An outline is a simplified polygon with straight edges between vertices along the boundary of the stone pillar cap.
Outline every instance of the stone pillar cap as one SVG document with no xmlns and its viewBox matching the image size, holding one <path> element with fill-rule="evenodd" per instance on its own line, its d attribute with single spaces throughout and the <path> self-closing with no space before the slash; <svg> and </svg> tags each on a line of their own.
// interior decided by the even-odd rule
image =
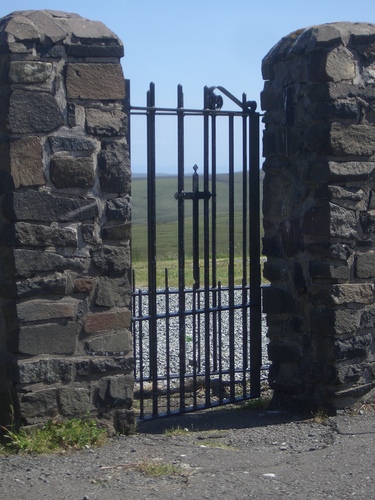
<svg viewBox="0 0 375 500">
<path fill-rule="evenodd" d="M 93 55 L 93 46 L 97 48 L 98 55 L 115 56 L 123 57 L 123 45 L 119 37 L 108 28 L 101 22 L 97 21 L 92 21 L 82 17 L 77 14 L 50 10 L 29 10 L 25 11 L 16 11 L 0 19 L 0 45 L 8 45 L 12 43 L 22 43 L 29 42 L 41 44 L 47 46 L 58 44 L 69 46 L 81 47 L 82 56 L 89 55 Z M 91 45 L 90 54 L 85 54 L 85 47 L 88 51 L 88 45 Z M 108 47 L 117 48 L 111 55 Z"/>
<path fill-rule="evenodd" d="M 268 53 L 263 60 L 262 67 L 264 78 L 268 80 L 267 69 L 273 65 L 279 60 L 285 60 L 301 54 L 337 46 L 341 45 L 349 47 L 361 44 L 375 44 L 375 24 L 365 23 L 340 22 L 321 24 L 297 30 L 282 38 Z M 375 57 L 375 45 L 371 49 L 372 56 Z"/>
</svg>

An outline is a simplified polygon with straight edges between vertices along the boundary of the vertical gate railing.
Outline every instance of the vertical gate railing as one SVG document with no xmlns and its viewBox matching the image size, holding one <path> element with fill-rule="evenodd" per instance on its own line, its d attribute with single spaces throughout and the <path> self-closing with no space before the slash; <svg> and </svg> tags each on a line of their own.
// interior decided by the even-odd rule
<svg viewBox="0 0 375 500">
<path fill-rule="evenodd" d="M 151 82 L 147 97 L 147 107 L 130 106 L 130 83 L 127 87 L 130 143 L 130 119 L 132 115 L 144 116 L 147 124 L 148 272 L 148 288 L 136 289 L 136 276 L 133 272 L 133 325 L 135 364 L 135 378 L 139 393 L 140 418 L 153 417 L 194 410 L 260 396 L 262 353 L 260 247 L 259 150 L 259 114 L 254 101 L 247 101 L 245 93 L 240 101 L 222 87 L 204 87 L 204 107 L 200 110 L 184 108 L 183 87 L 177 86 L 177 108 L 159 108 L 155 106 L 155 86 Z M 158 283 L 158 270 L 156 180 L 157 149 L 156 140 L 157 117 L 165 115 L 177 118 L 177 175 L 175 196 L 178 225 L 177 246 L 178 286 L 169 287 L 169 269 L 164 269 L 164 284 Z M 217 199 L 218 185 L 218 119 L 227 119 L 227 178 L 228 184 L 227 253 L 228 271 L 225 283 L 218 276 L 218 229 L 217 225 L 218 213 L 223 201 Z M 203 159 L 203 176 L 196 164 L 193 168 L 191 190 L 186 187 L 188 180 L 185 164 L 186 120 L 193 116 L 201 116 L 203 120 Z M 186 228 L 187 206 L 192 219 L 192 244 L 191 261 L 187 262 L 187 239 Z M 217 91 L 227 97 L 238 109 L 223 112 L 223 97 Z M 186 285 L 186 271 L 188 264 L 192 266 L 193 282 Z M 240 169 L 241 190 L 240 195 L 234 190 Z M 237 258 L 236 244 L 240 244 L 240 265 Z M 239 119 L 241 134 L 236 133 Z M 237 196 L 241 197 L 239 213 Z"/>
</svg>

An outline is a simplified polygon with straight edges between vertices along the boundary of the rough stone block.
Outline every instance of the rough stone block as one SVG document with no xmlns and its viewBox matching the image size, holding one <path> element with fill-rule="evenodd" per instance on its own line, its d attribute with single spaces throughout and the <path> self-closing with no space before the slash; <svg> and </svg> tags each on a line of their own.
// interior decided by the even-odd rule
<svg viewBox="0 0 375 500">
<path fill-rule="evenodd" d="M 367 210 L 368 196 L 364 190 L 360 188 L 354 187 L 350 187 L 332 186 L 332 185 L 328 187 L 330 196 L 330 200 L 335 204 L 353 210 Z"/>
<path fill-rule="evenodd" d="M 310 316 L 311 328 L 315 335 L 334 336 L 348 334 L 354 332 L 358 329 L 360 318 L 360 312 L 356 309 L 324 309 L 319 308 L 317 309 L 313 309 Z"/>
<path fill-rule="evenodd" d="M 344 387 L 343 390 L 339 385 L 339 388 L 333 388 L 331 402 L 336 409 L 341 409 L 347 408 L 353 405 L 359 401 L 368 394 L 370 394 L 374 386 L 373 382 L 368 383 L 359 383 L 353 384 L 348 387 Z"/>
<path fill-rule="evenodd" d="M 33 384 L 46 383 L 48 384 L 60 382 L 68 382 L 73 380 L 73 364 L 70 360 L 62 359 L 41 359 L 37 360 L 18 360 L 19 377 L 18 382 L 21 384 Z"/>
<path fill-rule="evenodd" d="M 129 306 L 131 294 L 131 288 L 127 279 L 121 278 L 116 278 L 112 279 L 107 277 L 97 277 L 97 288 L 95 300 L 95 305 L 103 307 L 120 307 Z"/>
<path fill-rule="evenodd" d="M 348 284 L 318 285 L 319 284 L 313 285 L 310 288 L 312 303 L 326 305 L 337 305 L 360 304 L 364 305 L 373 303 L 374 297 L 374 285 L 370 283 L 354 284 L 350 283 Z"/>
<path fill-rule="evenodd" d="M 116 330 L 130 327 L 131 315 L 130 310 L 124 308 L 122 309 L 113 309 L 109 311 L 97 313 L 91 313 L 86 316 L 84 328 L 85 332 L 91 334 L 101 332 L 101 331 Z"/>
<path fill-rule="evenodd" d="M 348 259 L 353 255 L 354 251 L 354 243 L 350 242 L 343 243 L 338 241 L 338 243 L 334 242 L 326 241 L 328 242 L 321 242 L 313 243 L 306 245 L 306 250 L 312 255 L 317 256 L 324 259 L 330 259 L 334 260 L 341 261 L 341 264 L 346 264 Z"/>
<path fill-rule="evenodd" d="M 126 116 L 124 112 L 118 109 L 107 110 L 92 108 L 86 108 L 86 128 L 88 133 L 94 135 L 105 137 L 124 136 L 126 124 Z"/>
<path fill-rule="evenodd" d="M 114 421 L 114 427 L 117 433 L 124 435 L 130 435 L 135 433 L 136 429 L 136 423 L 135 414 L 134 410 L 126 409 L 116 410 Z"/>
<path fill-rule="evenodd" d="M 42 44 L 37 44 L 36 46 L 36 50 L 39 56 L 43 58 L 54 59 L 65 59 L 66 55 L 65 45 L 46 46 Z"/>
<path fill-rule="evenodd" d="M 131 332 L 124 328 L 118 332 L 103 333 L 97 336 L 87 337 L 84 344 L 86 351 L 90 354 L 95 354 L 98 356 L 124 356 L 131 352 L 132 348 L 132 339 Z"/>
<path fill-rule="evenodd" d="M 360 162 L 356 161 L 340 162 L 334 162 L 330 161 L 327 164 L 330 179 L 338 181 L 347 181 L 345 182 L 365 180 L 370 178 L 375 169 L 375 162 Z"/>
<path fill-rule="evenodd" d="M 358 119 L 358 106 L 356 100 L 353 98 L 345 100 L 341 100 L 337 102 L 327 101 L 323 102 L 313 103 L 309 106 L 305 107 L 304 110 L 312 115 L 312 117 L 320 119 L 328 119 L 332 121 L 349 120 L 353 123 L 357 123 Z"/>
<path fill-rule="evenodd" d="M 129 148 L 125 141 L 119 141 L 108 143 L 98 156 L 98 163 L 100 171 L 100 183 L 103 190 L 107 192 L 122 193 L 129 191 L 131 175 L 130 166 Z"/>
<path fill-rule="evenodd" d="M 288 290 L 283 289 L 272 286 L 268 286 L 263 289 L 263 309 L 265 313 L 270 314 L 293 314 L 296 310 L 297 306 L 296 301 L 292 293 Z"/>
<path fill-rule="evenodd" d="M 361 156 L 371 157 L 375 152 L 375 127 L 370 124 L 342 125 L 334 122 L 331 126 L 330 141 L 332 153 L 336 155 Z"/>
<path fill-rule="evenodd" d="M 49 296 L 54 295 L 66 295 L 68 284 L 67 274 L 56 273 L 52 276 L 44 276 L 43 278 L 39 277 L 34 279 L 23 279 L 16 283 L 16 290 L 18 298 L 25 298 L 40 295 L 45 295 Z"/>
<path fill-rule="evenodd" d="M 68 99 L 118 100 L 123 100 L 125 96 L 125 82 L 120 64 L 80 63 L 72 63 L 67 65 L 66 81 L 67 95 Z"/>
<path fill-rule="evenodd" d="M 302 231 L 306 234 L 315 235 L 325 237 L 334 237 L 346 239 L 355 238 L 357 235 L 357 221 L 356 214 L 353 210 L 349 210 L 327 202 L 312 208 L 305 214 L 302 226 Z"/>
<path fill-rule="evenodd" d="M 69 268 L 81 273 L 85 270 L 85 263 L 84 259 L 76 258 L 68 258 L 52 252 L 38 250 L 16 249 L 14 251 L 15 273 L 16 277 L 21 278 L 29 278 L 34 276 L 39 273 L 44 273 L 63 272 Z"/>
<path fill-rule="evenodd" d="M 334 183 L 347 183 L 352 181 L 357 182 L 368 180 L 371 176 L 375 169 L 375 162 L 344 161 L 340 162 L 326 161 L 318 161 L 320 162 L 313 161 L 309 166 L 306 179 L 309 183 L 319 184 Z"/>
<path fill-rule="evenodd" d="M 75 352 L 77 326 L 75 322 L 71 322 L 66 324 L 58 324 L 52 323 L 27 326 L 21 326 L 19 336 L 19 343 L 18 350 L 20 354 L 30 355 L 57 354 L 71 355 Z"/>
<path fill-rule="evenodd" d="M 75 368 L 75 372 L 78 377 L 88 377 L 90 374 L 90 364 L 91 360 L 90 359 L 86 357 L 86 358 L 77 359 L 74 364 Z"/>
<path fill-rule="evenodd" d="M 11 61 L 9 67 L 9 79 L 11 83 L 22 83 L 33 84 L 42 83 L 46 82 L 51 75 L 53 67 L 52 63 L 47 62 L 35 61 Z"/>
<path fill-rule="evenodd" d="M 38 299 L 25 301 L 17 304 L 17 313 L 18 319 L 22 322 L 28 322 L 46 320 L 51 320 L 63 318 L 72 319 L 76 317 L 79 301 L 68 297 L 63 299 L 55 300 Z"/>
<path fill-rule="evenodd" d="M 78 377 L 93 377 L 97 378 L 98 375 L 105 375 L 111 373 L 120 373 L 124 374 L 133 373 L 134 367 L 134 358 L 128 355 L 126 356 L 118 356 L 114 357 L 110 356 L 91 356 L 84 358 L 76 358 L 74 364 L 75 372 Z"/>
<path fill-rule="evenodd" d="M 69 127 L 73 128 L 74 127 L 79 126 L 83 128 L 85 123 L 85 108 L 82 106 L 72 102 L 68 102 L 67 105 L 67 119 Z"/>
<path fill-rule="evenodd" d="M 284 261 L 270 261 L 269 259 L 264 263 L 263 274 L 264 278 L 271 282 L 278 281 L 287 281 L 289 278 L 289 273 L 287 263 Z"/>
<path fill-rule="evenodd" d="M 94 173 L 94 165 L 92 157 L 72 157 L 60 156 L 51 158 L 50 167 L 50 174 L 52 182 L 58 189 L 73 188 L 87 189 L 93 186 L 95 178 Z"/>
<path fill-rule="evenodd" d="M 100 237 L 100 230 L 99 225 L 95 223 L 93 224 L 86 224 L 86 223 L 81 225 L 81 227 L 82 237 L 85 242 L 91 244 L 95 246 L 102 243 L 102 241 Z"/>
<path fill-rule="evenodd" d="M 101 235 L 103 239 L 120 241 L 124 240 L 126 241 L 130 240 L 131 236 L 131 228 L 132 226 L 130 222 L 126 222 L 126 223 L 113 226 L 114 225 L 102 227 Z"/>
<path fill-rule="evenodd" d="M 339 82 L 344 81 L 352 81 L 355 77 L 357 73 L 357 65 L 353 55 L 346 47 L 340 46 L 330 51 L 327 55 L 324 68 L 327 81 Z"/>
<path fill-rule="evenodd" d="M 369 332 L 369 334 L 361 335 L 354 336 L 348 339 L 342 340 L 337 338 L 334 343 L 335 355 L 334 359 L 337 361 L 351 360 L 356 358 L 365 359 L 369 353 L 369 348 L 372 340 L 372 336 Z"/>
<path fill-rule="evenodd" d="M 77 278 L 74 282 L 74 292 L 77 293 L 90 293 L 94 287 L 96 282 L 96 278 L 92 277 L 84 277 L 80 278 Z"/>
<path fill-rule="evenodd" d="M 365 234 L 372 234 L 375 230 L 375 210 L 369 210 L 366 212 L 361 212 L 360 215 L 360 222 L 362 229 Z"/>
<path fill-rule="evenodd" d="M 14 89 L 11 95 L 9 109 L 9 123 L 11 132 L 15 134 L 22 134 L 45 133 L 50 132 L 63 125 L 64 121 L 61 112 L 55 99 L 52 95 L 46 92 L 33 91 L 28 91 L 20 89 Z"/>
<path fill-rule="evenodd" d="M 73 45 L 77 44 L 98 46 L 96 45 L 121 46 L 122 44 L 121 40 L 117 37 L 113 31 L 112 31 L 100 21 L 94 21 L 83 18 L 77 14 L 59 12 L 61 19 L 59 19 L 60 23 L 68 33 L 70 33 L 74 35 L 73 39 L 69 42 Z"/>
<path fill-rule="evenodd" d="M 127 373 L 128 374 L 133 373 L 134 365 L 134 357 L 92 357 L 90 361 L 90 372 L 97 374 L 106 374 L 112 372 L 122 372 L 123 374 Z"/>
<path fill-rule="evenodd" d="M 46 182 L 43 170 L 42 152 L 42 148 L 39 137 L 32 136 L 13 140 L 10 143 L 10 171 L 14 187 L 15 188 L 30 186 L 40 186 L 45 184 Z"/>
<path fill-rule="evenodd" d="M 97 268 L 99 268 L 103 274 L 108 275 L 123 274 L 130 269 L 130 259 L 131 259 L 129 246 L 113 247 L 102 245 L 101 247 L 93 251 L 92 256 L 93 262 Z"/>
<path fill-rule="evenodd" d="M 360 380 L 367 367 L 366 363 L 361 363 L 359 364 L 353 364 L 341 366 L 337 367 L 335 372 L 336 374 L 335 380 L 332 382 L 335 384 L 357 384 Z"/>
<path fill-rule="evenodd" d="M 91 398 L 90 390 L 83 387 L 65 386 L 58 389 L 60 411 L 63 416 L 82 416 L 86 415 L 89 411 L 93 409 Z"/>
<path fill-rule="evenodd" d="M 299 362 L 291 362 L 289 363 L 272 363 L 269 374 L 269 383 L 271 388 L 276 391 L 283 393 L 299 394 L 303 392 L 304 386 L 303 379 L 301 376 L 301 370 Z"/>
<path fill-rule="evenodd" d="M 27 19 L 31 20 L 34 26 L 38 27 L 41 32 L 51 40 L 52 44 L 58 44 L 55 46 L 59 47 L 60 46 L 57 42 L 64 40 L 67 34 L 66 25 L 60 25 L 60 22 L 63 23 L 63 20 L 71 16 L 76 16 L 76 14 L 66 14 L 61 12 L 59 13 L 55 11 L 53 12 L 43 10 L 36 10 L 32 11 L 27 11 Z"/>
<path fill-rule="evenodd" d="M 35 391 L 25 394 L 20 394 L 19 399 L 21 417 L 25 419 L 28 424 L 32 424 L 39 417 L 52 417 L 58 415 L 57 392 L 56 388 L 48 388 Z"/>
<path fill-rule="evenodd" d="M 101 403 L 100 406 L 126 406 L 130 408 L 132 403 L 133 387 L 134 384 L 132 375 L 117 375 L 116 376 L 108 377 L 102 379 L 99 384 L 98 393 L 98 401 Z"/>
<path fill-rule="evenodd" d="M 5 30 L 6 38 L 14 42 L 13 36 L 18 42 L 24 42 L 28 41 L 39 42 L 41 38 L 41 34 L 33 22 L 25 16 L 19 12 L 17 16 L 12 17 L 6 24 Z M 10 38 L 9 35 L 14 35 Z"/>
<path fill-rule="evenodd" d="M 29 191 L 24 192 L 6 193 L 3 204 L 5 215 L 12 220 L 51 222 L 55 221 L 60 222 L 65 222 L 80 221 L 95 218 L 98 214 L 98 208 L 95 200 L 89 199 L 81 199 L 67 196 L 63 196 L 41 191 Z"/>
<path fill-rule="evenodd" d="M 355 276 L 360 279 L 368 279 L 373 281 L 375 277 L 375 252 L 365 252 L 367 253 L 357 254 L 355 265 Z"/>
<path fill-rule="evenodd" d="M 273 339 L 285 339 L 295 337 L 295 332 L 299 333 L 302 325 L 301 319 L 295 316 L 284 318 L 286 319 L 281 319 L 279 315 L 267 315 L 266 319 L 267 321 L 267 337 L 272 340 Z"/>
<path fill-rule="evenodd" d="M 127 197 L 122 197 L 114 198 L 108 201 L 106 211 L 107 218 L 112 220 L 127 221 L 131 219 L 131 214 L 132 202 L 130 196 L 125 196 Z"/>
<path fill-rule="evenodd" d="M 71 228 L 58 228 L 36 224 L 32 224 L 23 222 L 19 222 L 5 227 L 2 236 L 3 243 L 7 245 L 17 246 L 38 247 L 56 246 L 57 247 L 77 247 L 77 232 Z"/>
<path fill-rule="evenodd" d="M 76 134 L 74 135 L 66 135 L 50 136 L 48 139 L 52 152 L 55 153 L 66 151 L 71 152 L 76 151 L 80 152 L 85 151 L 94 151 L 97 146 L 97 142 L 94 140 L 85 136 L 85 135 L 80 136 Z"/>
<path fill-rule="evenodd" d="M 309 263 L 309 272 L 313 282 L 347 282 L 350 277 L 350 267 L 347 265 L 334 265 L 328 262 L 314 261 Z"/>
<path fill-rule="evenodd" d="M 374 307 L 366 308 L 362 313 L 360 319 L 360 328 L 363 329 L 371 329 L 375 328 L 375 307 L 373 306 Z"/>
<path fill-rule="evenodd" d="M 124 50 L 123 46 L 117 45 L 88 45 L 79 44 L 75 45 L 67 45 L 67 55 L 77 58 L 89 57 L 93 57 L 98 58 L 98 57 L 107 58 L 109 57 L 114 58 L 120 58 L 124 56 Z"/>
<path fill-rule="evenodd" d="M 19 40 L 14 43 L 10 42 L 8 44 L 8 49 L 10 54 L 17 54 L 17 56 L 22 55 L 27 55 L 32 56 L 34 51 L 33 46 L 28 42 L 22 43 L 21 44 Z"/>
</svg>

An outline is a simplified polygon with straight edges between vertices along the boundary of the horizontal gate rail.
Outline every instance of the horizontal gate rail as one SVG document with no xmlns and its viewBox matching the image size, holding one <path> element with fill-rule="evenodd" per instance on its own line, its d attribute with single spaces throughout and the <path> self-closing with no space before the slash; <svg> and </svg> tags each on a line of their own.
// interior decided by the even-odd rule
<svg viewBox="0 0 375 500">
<path fill-rule="evenodd" d="M 136 389 L 139 397 L 139 418 L 144 419 L 185 412 L 259 397 L 262 367 L 262 336 L 260 263 L 259 136 L 259 114 L 254 101 L 247 101 L 244 93 L 241 102 L 223 87 L 204 87 L 204 109 L 185 108 L 182 87 L 177 87 L 177 108 L 155 107 L 155 85 L 150 83 L 146 106 L 131 106 L 128 98 L 129 136 L 132 116 L 144 117 L 147 130 L 148 267 L 148 289 L 137 289 L 135 272 L 133 278 L 132 324 L 134 344 Z M 178 274 L 178 287 L 169 287 L 169 271 L 164 269 L 164 284 L 158 288 L 157 277 L 158 264 L 156 178 L 158 148 L 156 138 L 158 118 L 163 116 L 176 117 L 176 189 L 170 195 L 176 201 L 176 218 L 178 222 L 176 263 Z M 218 127 L 223 121 L 227 129 L 228 203 L 228 270 L 225 284 L 219 280 L 217 264 L 218 214 L 223 201 L 217 198 Z M 185 146 L 187 119 L 201 115 L 203 128 L 202 149 L 203 156 L 197 162 L 202 164 L 202 171 L 194 164 L 190 186 L 186 189 Z M 186 209 L 192 216 L 192 265 L 193 285 L 186 286 Z M 235 191 L 235 175 L 240 167 L 242 183 L 239 212 Z M 217 91 L 230 99 L 240 110 L 222 110 L 223 98 Z M 240 250 L 241 279 L 235 278 L 237 246 Z M 239 213 L 241 218 L 240 230 L 235 224 Z M 238 148 L 238 128 L 241 146 Z"/>
</svg>

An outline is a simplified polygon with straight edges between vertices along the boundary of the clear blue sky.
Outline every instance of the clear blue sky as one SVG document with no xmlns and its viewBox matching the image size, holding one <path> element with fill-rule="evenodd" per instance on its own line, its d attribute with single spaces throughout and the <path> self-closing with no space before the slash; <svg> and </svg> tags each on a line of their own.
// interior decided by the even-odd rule
<svg viewBox="0 0 375 500">
<path fill-rule="evenodd" d="M 222 85 L 239 98 L 246 91 L 248 99 L 258 101 L 263 85 L 261 74 L 261 61 L 268 51 L 284 36 L 297 29 L 317 24 L 338 21 L 366 22 L 375 23 L 375 0 L 312 0 L 308 2 L 301 0 L 89 0 L 13 0 L 8 2 L 3 0 L 0 5 L 0 18 L 16 10 L 49 9 L 76 13 L 93 20 L 100 20 L 116 33 L 123 41 L 125 48 L 123 63 L 125 76 L 131 80 L 132 90 L 132 104 L 143 105 L 149 82 L 154 81 L 156 85 L 157 106 L 175 106 L 177 84 L 181 83 L 184 88 L 186 107 L 202 107 L 203 85 Z"/>
</svg>

